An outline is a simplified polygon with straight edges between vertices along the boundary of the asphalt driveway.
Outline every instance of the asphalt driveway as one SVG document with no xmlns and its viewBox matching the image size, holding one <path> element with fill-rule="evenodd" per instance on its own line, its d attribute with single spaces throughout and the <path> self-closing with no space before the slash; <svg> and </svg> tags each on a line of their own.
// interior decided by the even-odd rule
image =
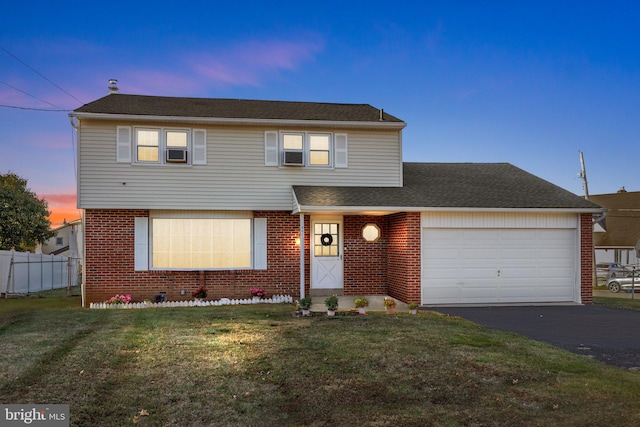
<svg viewBox="0 0 640 427">
<path fill-rule="evenodd" d="M 546 342 L 571 352 L 587 356 L 618 367 L 640 369 L 640 311 L 614 309 L 593 305 L 577 306 L 508 306 L 486 307 L 438 307 L 429 309 L 454 316 L 458 316 L 491 329 L 514 332 L 539 341 Z"/>
</svg>

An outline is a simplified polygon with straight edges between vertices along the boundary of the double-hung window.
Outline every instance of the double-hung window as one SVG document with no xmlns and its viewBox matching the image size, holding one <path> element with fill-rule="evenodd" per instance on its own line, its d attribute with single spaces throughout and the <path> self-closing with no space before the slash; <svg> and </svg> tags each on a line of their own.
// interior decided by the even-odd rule
<svg viewBox="0 0 640 427">
<path fill-rule="evenodd" d="M 273 136 L 274 132 L 268 132 L 266 135 L 265 146 L 266 152 L 265 163 L 270 166 L 280 165 L 289 166 L 301 166 L 322 168 L 339 167 L 347 167 L 337 161 L 333 162 L 336 151 L 334 143 L 334 134 L 328 133 L 294 132 L 284 131 L 280 133 L 280 145 L 281 161 L 279 164 L 273 161 L 274 158 L 273 151 L 278 149 Z M 342 135 L 340 140 L 344 140 L 346 145 L 346 136 Z"/>
<path fill-rule="evenodd" d="M 329 134 L 308 134 L 309 148 L 309 166 L 331 166 L 331 139 Z"/>
<path fill-rule="evenodd" d="M 123 163 L 146 164 L 174 164 L 205 165 L 207 160 L 206 139 L 206 129 L 191 129 L 140 127 L 117 126 L 117 140 L 116 161 Z"/>
<path fill-rule="evenodd" d="M 153 162 L 157 163 L 159 160 L 160 138 L 160 131 L 157 129 L 151 129 L 137 128 L 135 133 L 136 159 L 137 162 Z"/>
<path fill-rule="evenodd" d="M 187 152 L 188 154 L 188 132 L 183 130 L 166 130 L 164 134 L 165 145 L 166 147 L 166 162 L 174 162 L 187 163 L 188 159 Z"/>
</svg>

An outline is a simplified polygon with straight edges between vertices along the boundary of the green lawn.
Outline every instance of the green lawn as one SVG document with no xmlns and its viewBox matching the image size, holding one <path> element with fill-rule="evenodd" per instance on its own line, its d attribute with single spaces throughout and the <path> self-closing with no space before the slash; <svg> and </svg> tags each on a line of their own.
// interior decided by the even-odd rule
<svg viewBox="0 0 640 427">
<path fill-rule="evenodd" d="M 0 403 L 70 403 L 72 426 L 343 426 L 489 426 L 597 426 L 640 425 L 640 373 L 621 370 L 514 334 L 489 331 L 463 320 L 430 312 L 392 317 L 377 312 L 366 316 L 292 318 L 293 306 L 273 305 L 127 310 L 91 310 L 78 308 L 78 298 L 58 297 L 0 301 Z"/>
<path fill-rule="evenodd" d="M 621 296 L 619 297 L 614 296 L 600 297 L 593 297 L 594 304 L 606 306 L 612 308 L 616 308 L 623 309 L 640 311 L 640 293 L 639 295 L 635 295 L 635 299 L 632 300 Z"/>
</svg>

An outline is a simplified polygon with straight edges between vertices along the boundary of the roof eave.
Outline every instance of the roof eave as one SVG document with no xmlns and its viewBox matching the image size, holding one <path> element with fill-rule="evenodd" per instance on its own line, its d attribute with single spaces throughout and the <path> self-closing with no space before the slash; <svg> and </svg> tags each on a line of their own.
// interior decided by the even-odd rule
<svg viewBox="0 0 640 427">
<path fill-rule="evenodd" d="M 270 126 L 294 126 L 338 128 L 372 128 L 379 129 L 400 130 L 407 126 L 405 122 L 389 122 L 381 121 L 377 122 L 361 121 L 293 120 L 287 119 L 263 119 L 241 118 L 196 117 L 182 116 L 135 115 L 127 114 L 95 113 L 73 112 L 68 115 L 73 118 L 82 119 L 121 121 L 155 122 L 196 123 L 218 125 Z"/>
<path fill-rule="evenodd" d="M 321 206 L 297 205 L 294 206 L 293 214 L 306 213 L 338 212 L 351 213 L 365 212 L 370 213 L 374 212 L 382 214 L 390 214 L 400 212 L 467 212 L 471 213 L 480 212 L 511 213 L 569 213 L 573 214 L 584 213 L 601 213 L 602 209 L 590 208 L 509 208 L 469 207 L 418 207 L 396 206 Z"/>
</svg>

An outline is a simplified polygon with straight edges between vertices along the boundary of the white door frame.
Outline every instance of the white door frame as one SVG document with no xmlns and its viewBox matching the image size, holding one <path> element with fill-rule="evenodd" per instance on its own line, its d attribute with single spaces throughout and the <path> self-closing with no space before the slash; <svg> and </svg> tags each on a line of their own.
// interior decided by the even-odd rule
<svg viewBox="0 0 640 427">
<path fill-rule="evenodd" d="M 344 238 L 343 227 L 343 216 L 312 216 L 310 226 L 310 246 L 309 250 L 310 256 L 310 289 L 343 289 L 344 285 L 344 268 L 343 253 L 344 247 L 343 242 Z M 316 232 L 316 224 L 326 224 L 338 224 L 338 242 L 336 246 L 337 250 L 336 256 L 315 256 L 317 243 Z"/>
</svg>

